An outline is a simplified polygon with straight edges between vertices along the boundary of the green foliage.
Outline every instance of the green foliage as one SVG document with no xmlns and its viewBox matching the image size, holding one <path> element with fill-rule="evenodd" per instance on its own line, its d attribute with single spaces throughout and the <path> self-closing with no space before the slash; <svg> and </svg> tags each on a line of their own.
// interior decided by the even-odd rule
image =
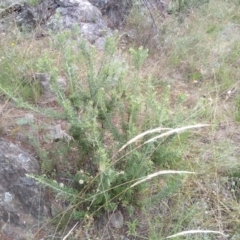
<svg viewBox="0 0 240 240">
<path fill-rule="evenodd" d="M 172 139 L 168 139 L 165 144 L 158 146 L 158 148 L 154 152 L 152 156 L 152 161 L 157 165 L 163 167 L 167 169 L 172 169 L 172 167 L 177 165 L 177 162 L 181 161 L 181 153 L 173 150 L 172 148 L 173 146 L 176 147 L 177 145 Z M 166 144 L 169 143 L 169 145 Z"/>
<path fill-rule="evenodd" d="M 59 104 L 62 108 L 65 116 L 70 125 L 70 133 L 76 142 L 79 151 L 78 170 L 73 177 L 74 181 L 73 189 L 78 189 L 79 193 L 75 197 L 75 201 L 78 205 L 77 209 L 83 208 L 89 204 L 91 213 L 103 207 L 108 210 L 115 209 L 120 202 L 124 205 L 136 204 L 137 192 L 144 190 L 148 184 L 140 184 L 135 189 L 129 188 L 133 181 L 147 175 L 153 171 L 156 154 L 152 155 L 156 148 L 156 144 L 148 144 L 136 149 L 138 144 L 129 147 L 121 153 L 117 154 L 117 150 L 130 139 L 141 132 L 168 121 L 169 117 L 167 107 L 169 94 L 163 97 L 162 105 L 159 106 L 151 78 L 146 81 L 145 94 L 141 92 L 142 81 L 139 72 L 149 52 L 141 47 L 137 50 L 130 48 L 132 58 L 133 68 L 129 71 L 125 62 L 120 59 L 116 54 L 117 41 L 115 36 L 107 39 L 103 55 L 101 57 L 100 63 L 95 49 L 90 47 L 85 40 L 70 44 L 61 44 L 70 41 L 70 35 L 67 31 L 52 37 L 51 48 L 56 49 L 60 46 L 63 61 L 62 65 L 66 75 L 68 86 L 67 94 L 58 86 L 55 80 L 58 72 L 51 71 L 52 75 L 51 84 L 56 93 Z M 49 55 L 44 55 L 38 61 L 37 66 L 40 71 L 50 71 L 53 67 L 53 62 Z M 80 80 L 78 67 L 81 63 L 82 75 Z M 161 165 L 160 154 L 158 154 L 159 166 Z M 52 166 L 42 166 L 52 170 Z"/>
<path fill-rule="evenodd" d="M 134 221 L 130 221 L 126 223 L 128 228 L 128 235 L 136 236 L 137 234 L 137 228 L 139 224 L 138 220 L 136 219 L 132 220 Z"/>
<path fill-rule="evenodd" d="M 141 47 L 138 48 L 138 50 L 133 50 L 135 49 L 131 48 L 129 50 L 131 54 L 133 59 L 134 65 L 137 69 L 138 71 L 141 68 L 144 62 L 148 56 L 148 51 L 147 49 L 143 49 L 142 45 Z"/>
<path fill-rule="evenodd" d="M 130 48 L 130 62 L 123 61 L 117 54 L 117 36 L 107 38 L 104 51 L 100 53 L 83 39 L 75 41 L 71 38 L 79 30 L 75 29 L 71 31 L 67 31 L 51 36 L 49 45 L 50 51 L 44 51 L 31 64 L 36 72 L 50 74 L 50 87 L 56 95 L 58 107 L 62 111 L 56 112 L 51 109 L 41 109 L 13 91 L 0 82 L 0 90 L 9 98 L 14 100 L 20 106 L 54 119 L 57 118 L 65 120 L 70 128 L 68 132 L 74 141 L 64 145 L 61 141 L 55 143 L 51 149 L 43 149 L 40 141 L 31 136 L 30 138 L 38 153 L 42 164 L 42 170 L 45 176 L 35 177 L 38 182 L 58 193 L 65 202 L 75 210 L 58 218 L 59 225 L 64 225 L 69 219 L 69 213 L 75 219 L 84 217 L 88 214 L 98 214 L 101 209 L 115 210 L 120 203 L 122 206 L 139 205 L 138 197 L 140 193 L 145 191 L 150 185 L 146 182 L 138 185 L 134 188 L 130 188 L 133 182 L 149 174 L 159 167 L 169 166 L 181 157 L 170 153 L 176 149 L 168 148 L 166 153 L 156 150 L 163 145 L 164 141 L 160 143 L 155 142 L 141 146 L 141 142 L 135 142 L 119 153 L 118 151 L 125 143 L 138 134 L 147 130 L 163 125 L 171 125 L 172 116 L 169 111 L 169 87 L 165 89 L 163 96 L 159 97 L 154 87 L 152 78 L 142 79 L 140 73 L 148 54 L 148 50 L 141 47 L 137 49 Z M 57 178 L 59 171 L 70 180 L 70 184 L 62 186 L 55 182 L 53 178 Z M 57 82 L 58 77 L 64 75 L 67 82 L 67 88 L 65 92 Z M 70 165 L 71 157 L 71 149 L 75 149 L 73 161 Z M 51 51 L 57 52 L 59 60 L 57 61 Z M 37 133 L 46 131 L 46 129 L 35 128 Z M 43 138 L 42 143 L 51 144 L 48 140 Z M 33 85 L 32 89 L 36 92 L 37 86 Z M 171 144 L 172 139 L 169 138 L 167 144 Z"/>
<path fill-rule="evenodd" d="M 40 1 L 41 0 L 28 0 L 27 2 L 32 6 L 36 6 Z"/>
<path fill-rule="evenodd" d="M 12 92 L 13 88 L 15 89 L 14 93 L 16 97 L 20 97 L 24 99 L 24 100 L 28 100 L 33 101 L 36 97 L 39 91 L 39 87 L 38 85 L 34 83 L 30 84 L 26 84 L 26 83 L 23 78 L 20 77 L 22 72 L 22 70 L 18 65 L 18 63 L 22 61 L 23 59 L 21 55 L 19 53 L 15 48 L 15 41 L 13 40 L 11 44 L 8 45 L 10 46 L 0 46 L 1 57 L 0 62 L 0 68 L 4 70 L 0 73 L 0 87 L 6 92 Z M 6 49 L 10 48 L 10 50 Z"/>
<path fill-rule="evenodd" d="M 198 7 L 204 4 L 209 2 L 209 0 L 175 0 L 173 1 L 172 1 L 169 7 L 168 11 L 169 13 L 178 12 L 182 12 L 190 10 L 192 8 Z"/>
<path fill-rule="evenodd" d="M 175 176 L 173 177 L 171 176 L 166 179 L 166 185 L 160 189 L 162 190 L 157 192 L 156 193 L 151 195 L 148 199 L 146 199 L 145 205 L 147 206 L 154 205 L 165 199 L 172 198 L 170 197 L 174 195 L 175 191 L 176 193 L 180 188 L 182 183 L 182 177 L 178 176 L 177 177 Z"/>
</svg>

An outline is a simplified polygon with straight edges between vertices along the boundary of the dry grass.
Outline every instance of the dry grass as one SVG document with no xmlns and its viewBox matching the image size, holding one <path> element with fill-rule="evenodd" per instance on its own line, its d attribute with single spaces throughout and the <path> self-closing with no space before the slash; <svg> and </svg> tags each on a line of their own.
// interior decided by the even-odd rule
<svg viewBox="0 0 240 240">
<path fill-rule="evenodd" d="M 179 236 L 183 236 L 192 234 L 205 233 L 210 233 L 217 234 L 221 235 L 225 237 L 228 237 L 228 235 L 224 234 L 223 233 L 218 231 L 204 230 L 192 230 L 188 231 L 184 231 L 173 235 L 167 237 L 167 239 L 174 238 Z"/>
<path fill-rule="evenodd" d="M 150 174 L 147 176 L 131 185 L 130 188 L 132 188 L 138 185 L 139 184 L 143 183 L 151 179 L 161 175 L 172 174 L 195 174 L 194 172 L 182 171 L 166 170 L 168 171 L 159 171 L 155 173 L 151 174 Z"/>
</svg>

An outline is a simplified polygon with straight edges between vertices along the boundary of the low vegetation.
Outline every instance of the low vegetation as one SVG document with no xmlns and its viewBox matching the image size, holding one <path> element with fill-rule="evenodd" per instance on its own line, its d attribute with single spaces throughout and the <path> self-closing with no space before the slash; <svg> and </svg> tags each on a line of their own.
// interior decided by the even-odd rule
<svg viewBox="0 0 240 240">
<path fill-rule="evenodd" d="M 240 42 L 239 37 L 240 7 L 238 1 L 220 1 L 215 0 L 189 1 L 179 0 L 170 2 L 168 13 L 162 14 L 142 8 L 135 4 L 129 16 L 125 29 L 130 37 L 123 48 L 121 44 L 122 37 L 125 33 L 107 38 L 104 50 L 100 51 L 79 37 L 79 28 L 55 34 L 36 41 L 30 33 L 21 33 L 14 25 L 0 40 L 0 102 L 3 116 L 1 121 L 0 135 L 13 140 L 21 137 L 22 145 L 37 155 L 41 168 L 41 176 L 30 176 L 45 187 L 53 198 L 57 199 L 63 206 L 57 211 L 51 209 L 53 216 L 51 223 L 55 230 L 53 237 L 64 238 L 75 223 L 84 222 L 82 227 L 86 232 L 97 221 L 101 222 L 101 217 L 120 209 L 124 215 L 124 233 L 131 239 L 165 239 L 171 236 L 175 239 L 227 239 L 226 234 L 232 239 L 239 239 L 239 177 L 240 173 L 239 154 L 239 129 L 240 113 L 239 80 L 239 60 Z M 105 239 L 104 231 L 94 232 L 92 238 Z M 47 87 L 39 79 L 39 74 L 44 74 Z M 54 131 L 58 128 L 60 135 L 56 137 Z M 75 231 L 76 238 L 72 236 L 68 239 L 80 239 Z M 47 99 L 46 90 L 52 97 Z"/>
</svg>

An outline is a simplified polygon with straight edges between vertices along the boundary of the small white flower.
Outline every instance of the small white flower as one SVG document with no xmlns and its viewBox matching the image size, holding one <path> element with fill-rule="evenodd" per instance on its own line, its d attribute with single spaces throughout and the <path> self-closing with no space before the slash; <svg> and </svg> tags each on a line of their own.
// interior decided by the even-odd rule
<svg viewBox="0 0 240 240">
<path fill-rule="evenodd" d="M 64 187 L 64 183 L 60 183 L 59 185 L 62 189 Z"/>
<path fill-rule="evenodd" d="M 84 180 L 80 179 L 79 182 L 80 185 L 84 184 Z"/>
</svg>

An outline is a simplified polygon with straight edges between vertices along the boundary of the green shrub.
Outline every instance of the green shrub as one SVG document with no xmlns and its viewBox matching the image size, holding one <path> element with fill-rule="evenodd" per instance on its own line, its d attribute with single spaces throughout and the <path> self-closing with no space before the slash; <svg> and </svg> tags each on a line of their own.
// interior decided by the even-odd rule
<svg viewBox="0 0 240 240">
<path fill-rule="evenodd" d="M 42 163 L 43 176 L 35 177 L 39 182 L 52 189 L 61 196 L 69 207 L 67 212 L 74 218 L 81 218 L 89 214 L 97 214 L 101 209 L 114 210 L 120 204 L 124 206 L 139 205 L 138 197 L 140 192 L 144 192 L 149 186 L 147 182 L 131 187 L 134 182 L 151 173 L 159 167 L 172 166 L 182 158 L 178 155 L 170 154 L 175 148 L 166 148 L 165 152 L 159 151 L 158 148 L 163 149 L 164 140 L 152 142 L 144 145 L 139 141 L 129 145 L 123 151 L 118 151 L 124 144 L 141 132 L 164 125 L 165 127 L 173 126 L 172 122 L 173 118 L 169 111 L 169 90 L 167 86 L 163 95 L 159 96 L 154 88 L 151 77 L 144 80 L 141 76 L 141 69 L 148 55 L 148 51 L 142 47 L 135 49 L 131 48 L 129 61 L 121 59 L 117 53 L 117 36 L 107 38 L 104 51 L 100 53 L 83 39 L 76 41 L 72 40 L 72 35 L 78 35 L 75 28 L 75 32 L 67 31 L 52 36 L 47 51 L 42 52 L 40 56 L 31 63 L 34 67 L 33 71 L 50 74 L 50 88 L 55 91 L 58 107 L 62 111 L 55 111 L 50 108 L 41 109 L 27 101 L 25 97 L 20 97 L 16 92 L 0 83 L 0 88 L 5 95 L 17 102 L 19 106 L 43 114 L 52 119 L 60 118 L 69 124 L 68 134 L 74 139 L 65 144 L 56 143 L 54 148 L 43 150 L 39 141 L 31 141 L 37 149 Z M 71 180 L 64 187 L 53 181 L 57 174 L 62 174 Z M 65 91 L 58 85 L 57 78 L 63 75 L 67 80 L 67 90 Z M 74 153 L 74 162 L 70 163 L 71 148 L 76 149 Z M 174 136 L 166 144 L 174 143 Z M 58 60 L 54 59 L 52 51 L 58 56 Z M 149 137 L 153 137 L 156 133 L 152 133 Z M 146 136 L 142 140 L 148 140 Z M 71 213 L 70 209 L 75 209 Z"/>
</svg>

